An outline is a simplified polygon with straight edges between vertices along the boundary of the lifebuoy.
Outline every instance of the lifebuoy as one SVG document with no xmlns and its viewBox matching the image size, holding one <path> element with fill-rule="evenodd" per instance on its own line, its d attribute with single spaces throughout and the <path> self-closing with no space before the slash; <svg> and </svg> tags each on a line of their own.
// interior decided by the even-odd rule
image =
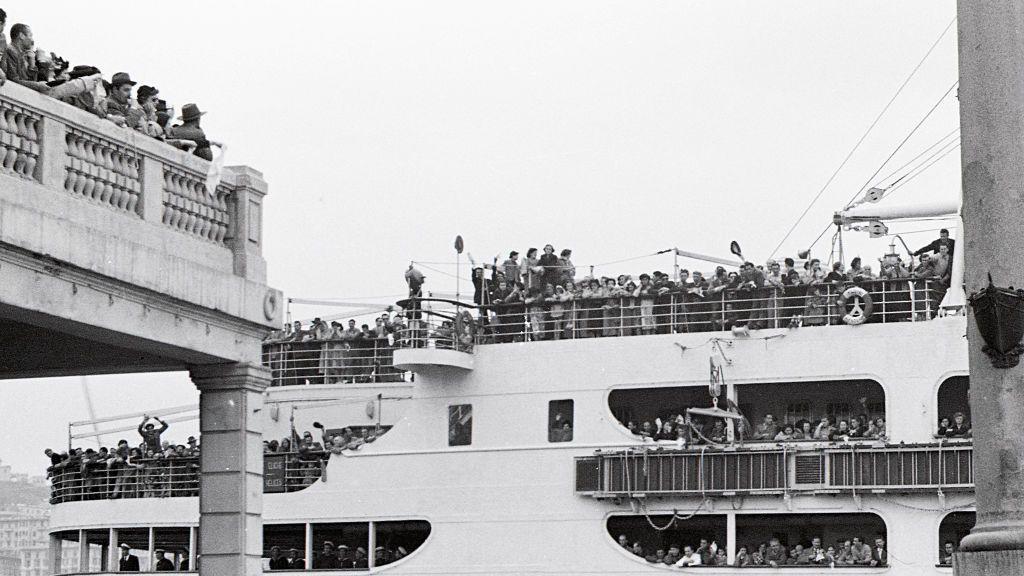
<svg viewBox="0 0 1024 576">
<path fill-rule="evenodd" d="M 864 289 L 858 286 L 854 286 L 845 290 L 836 302 L 845 312 L 842 318 L 844 323 L 851 325 L 859 325 L 865 323 L 872 313 L 873 309 L 873 302 L 870 294 Z M 849 303 L 850 307 L 846 308 Z"/>
<path fill-rule="evenodd" d="M 263 303 L 263 310 L 265 317 L 268 321 L 275 318 L 278 306 L 276 291 L 268 291 L 265 295 Z"/>
</svg>

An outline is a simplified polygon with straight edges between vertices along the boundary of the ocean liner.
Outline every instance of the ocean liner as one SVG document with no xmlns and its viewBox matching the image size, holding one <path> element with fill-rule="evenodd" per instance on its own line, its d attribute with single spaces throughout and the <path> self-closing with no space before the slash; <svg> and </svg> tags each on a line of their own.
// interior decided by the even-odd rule
<svg viewBox="0 0 1024 576">
<path fill-rule="evenodd" d="M 504 574 L 814 573 L 833 569 L 850 574 L 950 574 L 950 550 L 975 524 L 961 245 L 953 251 L 951 283 L 906 271 L 883 279 L 845 275 L 843 280 L 775 287 L 656 290 L 558 300 L 454 300 L 415 293 L 361 328 L 330 324 L 330 316 L 267 339 L 263 361 L 274 373 L 261 412 L 266 448 L 264 463 L 263 536 L 265 570 L 283 573 Z M 199 469 L 187 446 L 184 452 L 90 470 L 87 461 L 53 472 L 51 555 L 70 547 L 80 550 L 83 567 L 99 554 L 103 571 L 116 572 L 123 556 L 137 556 L 142 571 L 195 567 Z M 922 214 L 948 215 L 950 208 L 900 209 L 868 202 L 835 215 L 840 228 Z M 902 267 L 893 247 L 879 264 Z"/>
</svg>

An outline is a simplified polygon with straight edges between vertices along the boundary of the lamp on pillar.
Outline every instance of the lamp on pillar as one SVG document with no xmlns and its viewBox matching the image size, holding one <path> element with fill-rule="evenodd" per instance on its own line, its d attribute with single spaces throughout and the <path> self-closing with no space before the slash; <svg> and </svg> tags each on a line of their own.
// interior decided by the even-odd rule
<svg viewBox="0 0 1024 576">
<path fill-rule="evenodd" d="M 999 288 L 994 285 L 989 274 L 989 286 L 971 295 L 969 301 L 974 311 L 974 319 L 979 332 L 985 343 L 982 351 L 989 356 L 995 368 L 1011 368 L 1018 365 L 1023 350 L 1022 341 L 1024 337 L 1024 290 L 1009 288 Z"/>
</svg>

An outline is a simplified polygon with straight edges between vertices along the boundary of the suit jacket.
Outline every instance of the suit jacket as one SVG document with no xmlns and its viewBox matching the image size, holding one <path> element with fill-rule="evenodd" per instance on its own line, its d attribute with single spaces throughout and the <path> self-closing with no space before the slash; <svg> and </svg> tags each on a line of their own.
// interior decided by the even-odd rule
<svg viewBox="0 0 1024 576">
<path fill-rule="evenodd" d="M 130 554 L 126 557 L 119 558 L 119 571 L 126 572 L 140 572 L 139 558 Z"/>
<path fill-rule="evenodd" d="M 872 560 L 875 560 L 879 566 L 883 566 L 887 565 L 888 555 L 888 551 L 884 548 L 880 550 L 876 547 L 872 547 Z"/>
</svg>

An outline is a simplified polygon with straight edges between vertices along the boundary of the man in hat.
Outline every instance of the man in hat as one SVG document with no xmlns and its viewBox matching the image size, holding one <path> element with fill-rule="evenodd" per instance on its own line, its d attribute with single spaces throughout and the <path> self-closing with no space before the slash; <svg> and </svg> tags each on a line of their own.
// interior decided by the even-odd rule
<svg viewBox="0 0 1024 576">
<path fill-rule="evenodd" d="M 288 561 L 281 553 L 281 550 L 279 546 L 273 546 L 270 551 L 269 570 L 284 570 L 289 568 Z"/>
<path fill-rule="evenodd" d="M 366 549 L 362 547 L 357 547 L 354 558 L 352 561 L 351 567 L 357 569 L 364 569 L 368 568 L 368 558 Z"/>
<path fill-rule="evenodd" d="M 323 544 L 323 549 L 320 554 L 313 559 L 313 569 L 333 569 L 338 568 L 337 557 L 335 553 L 335 548 L 332 541 L 325 541 Z"/>
<path fill-rule="evenodd" d="M 174 571 L 173 563 L 169 559 L 165 557 L 165 550 L 158 548 L 154 551 L 156 559 L 155 571 Z"/>
<path fill-rule="evenodd" d="M 187 456 L 200 456 L 200 448 L 197 440 L 195 436 L 189 436 L 187 440 Z"/>
<path fill-rule="evenodd" d="M 100 108 L 105 118 L 115 123 L 116 125 L 133 129 L 139 129 L 142 124 L 143 112 L 131 104 L 131 90 L 136 84 L 130 77 L 128 73 L 119 72 L 114 74 L 110 83 L 111 89 L 106 98 L 101 101 Z"/>
<path fill-rule="evenodd" d="M 193 103 L 182 106 L 181 125 L 173 126 L 168 132 L 168 138 L 187 141 L 195 143 L 194 155 L 209 161 L 213 159 L 211 145 L 222 147 L 220 143 L 208 140 L 200 125 L 200 118 L 206 113 L 201 111 L 197 105 Z"/>
<path fill-rule="evenodd" d="M 138 428 L 138 432 L 145 442 L 147 449 L 152 450 L 154 453 L 162 451 L 161 440 L 161 434 L 169 428 L 168 424 L 157 416 L 152 418 L 162 425 L 158 430 L 153 423 L 149 422 L 150 418 L 147 414 L 144 417 Z"/>
<path fill-rule="evenodd" d="M 140 567 L 138 557 L 130 553 L 131 548 L 128 544 L 122 543 L 120 545 L 121 553 L 118 570 L 122 572 L 140 572 Z"/>
<path fill-rule="evenodd" d="M 295 548 L 291 548 L 289 551 L 287 561 L 287 569 L 294 570 L 305 570 L 305 563 L 303 558 L 299 555 L 299 551 Z"/>
</svg>

